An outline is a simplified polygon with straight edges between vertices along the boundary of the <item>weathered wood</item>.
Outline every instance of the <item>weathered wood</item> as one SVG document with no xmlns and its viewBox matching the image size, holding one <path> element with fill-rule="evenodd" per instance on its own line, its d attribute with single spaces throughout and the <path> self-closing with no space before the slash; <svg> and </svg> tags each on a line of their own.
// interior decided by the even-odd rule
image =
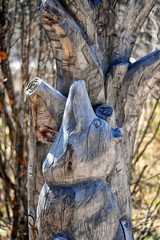
<svg viewBox="0 0 160 240">
<path fill-rule="evenodd" d="M 129 60 L 136 39 L 144 22 L 152 8 L 158 0 L 126 1 L 84 0 L 80 1 L 66 0 L 46 0 L 41 3 L 39 14 L 41 21 L 48 33 L 54 53 L 57 67 L 56 87 L 64 96 L 68 97 L 66 107 L 62 97 L 58 105 L 62 105 L 63 122 L 53 99 L 48 105 L 47 100 L 48 93 L 42 94 L 47 90 L 39 87 L 36 94 L 40 94 L 40 98 L 30 97 L 32 127 L 31 136 L 31 168 L 35 174 L 32 186 L 38 175 L 32 165 L 40 166 L 39 170 L 41 182 L 37 196 L 41 190 L 39 202 L 36 197 L 36 203 L 28 205 L 34 207 L 34 213 L 38 202 L 37 217 L 37 225 L 40 239 L 131 239 L 132 230 L 131 213 L 131 200 L 129 187 L 131 170 L 131 164 L 137 127 L 143 104 L 149 94 L 159 80 L 160 55 L 159 50 L 132 64 Z M 84 79 L 86 85 L 87 93 L 82 81 L 74 83 L 78 79 Z M 38 113 L 36 109 L 43 109 L 43 114 Z M 35 198 L 31 186 L 31 198 Z M 47 125 L 50 133 L 45 133 Z M 44 153 L 37 156 L 36 153 L 40 154 L 40 148 Z M 50 141 L 55 141 L 51 147 Z M 37 139 L 40 145 L 38 150 Z M 53 95 L 55 100 L 55 93 L 53 89 Z M 46 118 L 45 122 L 42 117 Z M 81 204 L 79 199 L 81 196 Z M 50 96 L 51 100 L 52 90 Z"/>
<path fill-rule="evenodd" d="M 28 169 L 28 195 L 29 217 L 30 239 L 37 239 L 37 230 L 35 225 L 36 215 L 36 209 L 40 192 L 44 183 L 44 179 L 42 173 L 42 165 L 45 158 L 56 137 L 60 127 L 62 119 L 64 109 L 66 101 L 66 98 L 60 94 L 60 93 L 38 78 L 36 78 L 30 82 L 26 90 L 28 96 L 30 109 L 30 149 Z"/>
<path fill-rule="evenodd" d="M 127 1 L 106 1 L 102 0 L 96 1 L 84 0 L 80 1 L 70 0 L 47 0 L 42 2 L 40 9 L 40 18 L 43 25 L 47 31 L 52 45 L 55 52 L 55 57 L 57 64 L 57 83 L 62 85 L 58 89 L 62 94 L 66 94 L 70 86 L 75 80 L 82 79 L 86 80 L 86 85 L 92 105 L 105 101 L 106 95 L 105 97 L 104 85 L 106 81 L 106 74 L 112 65 L 116 65 L 120 63 L 124 64 L 128 64 L 134 44 L 144 22 L 152 8 L 156 4 L 157 0 L 153 0 L 149 2 L 146 0 L 140 1 L 135 1 L 131 0 Z M 114 80 L 111 88 L 115 88 Z M 123 74 L 125 77 L 125 72 Z"/>
<path fill-rule="evenodd" d="M 64 235 L 67 233 L 71 239 L 118 239 L 121 235 L 124 237 L 122 226 L 128 234 L 129 234 L 125 224 L 120 223 L 122 216 L 117 204 L 117 202 L 110 188 L 106 182 L 106 177 L 116 170 L 117 159 L 116 156 L 116 145 L 121 144 L 114 141 L 114 138 L 121 138 L 121 134 L 115 128 L 111 128 L 106 121 L 101 118 L 97 117 L 92 108 L 85 86 L 84 81 L 78 81 L 71 86 L 64 112 L 62 124 L 60 131 L 43 164 L 42 170 L 45 183 L 41 191 L 38 202 L 36 224 L 38 228 L 39 239 L 54 239 L 58 234 Z M 122 184 L 127 187 L 126 192 L 128 189 L 128 184 Z M 29 84 L 28 91 L 33 84 Z M 107 231 L 110 235 L 105 235 Z M 128 235 L 128 239 L 132 238 Z M 53 117 L 56 114 L 52 113 Z"/>
</svg>

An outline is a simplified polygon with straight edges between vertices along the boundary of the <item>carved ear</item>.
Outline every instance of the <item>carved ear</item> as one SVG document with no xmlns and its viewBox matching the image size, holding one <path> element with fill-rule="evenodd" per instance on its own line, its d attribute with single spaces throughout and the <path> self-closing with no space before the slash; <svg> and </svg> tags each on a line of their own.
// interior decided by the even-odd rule
<svg viewBox="0 0 160 240">
<path fill-rule="evenodd" d="M 91 105 L 88 95 L 85 85 L 85 81 L 84 83 L 83 79 L 72 84 L 71 88 L 70 89 L 69 94 L 66 105 L 63 118 L 63 130 L 65 134 L 69 135 L 77 133 L 86 128 L 90 125 L 91 121 L 96 118 L 96 116 Z"/>
<path fill-rule="evenodd" d="M 113 114 L 113 108 L 110 106 L 106 104 L 103 104 L 99 106 L 95 109 L 95 114 L 99 117 L 105 120 L 111 118 Z"/>
</svg>

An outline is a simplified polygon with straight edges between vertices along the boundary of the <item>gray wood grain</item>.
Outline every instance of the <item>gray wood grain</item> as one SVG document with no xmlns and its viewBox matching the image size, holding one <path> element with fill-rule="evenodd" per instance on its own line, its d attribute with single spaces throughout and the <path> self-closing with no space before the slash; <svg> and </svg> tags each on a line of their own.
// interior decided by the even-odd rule
<svg viewBox="0 0 160 240">
<path fill-rule="evenodd" d="M 40 20 L 47 32 L 53 49 L 56 62 L 56 88 L 61 94 L 52 89 L 42 81 L 38 79 L 38 86 L 36 91 L 29 94 L 30 113 L 31 119 L 29 172 L 28 178 L 30 226 L 30 239 L 127 239 L 132 239 L 131 200 L 129 187 L 131 171 L 131 164 L 138 123 L 144 102 L 151 91 L 159 85 L 160 56 L 159 50 L 132 64 L 129 60 L 133 47 L 145 20 L 158 0 L 127 1 L 83 0 L 79 1 L 69 0 L 46 0 L 41 3 L 39 12 Z M 95 110 L 103 108 L 106 103 L 113 111 L 109 118 L 104 119 L 105 111 L 100 114 Z M 78 205 L 76 196 L 82 196 L 82 204 Z M 82 81 L 74 82 L 83 78 L 86 84 Z M 88 187 L 95 188 L 95 192 Z M 61 194 L 57 195 L 60 190 Z"/>
<path fill-rule="evenodd" d="M 123 175 L 123 191 L 121 188 L 121 196 L 118 192 L 117 184 L 115 187 L 115 182 L 117 182 L 117 174 L 119 181 L 124 173 L 125 169 L 117 169 L 117 167 L 124 168 L 123 162 L 117 158 L 118 152 L 117 153 L 119 143 L 113 139 L 121 138 L 120 130 L 117 128 L 111 128 L 107 122 L 96 115 L 92 107 L 86 90 L 84 81 L 78 81 L 71 85 L 63 116 L 62 124 L 58 134 L 54 142 L 43 163 L 42 172 L 42 176 L 44 183 L 40 193 L 36 213 L 34 213 L 33 206 L 30 206 L 30 221 L 30 226 L 33 230 L 38 228 L 38 239 L 56 239 L 56 235 L 66 233 L 73 239 L 115 239 L 121 236 L 123 231 L 120 221 L 125 217 L 126 227 L 126 233 L 130 236 L 131 223 L 129 219 L 130 213 L 130 203 L 128 198 L 129 190 L 127 180 Z M 33 196 L 33 191 L 32 184 L 30 181 L 30 195 Z M 35 220 L 33 214 L 37 215 L 35 226 L 33 223 Z M 31 174 L 29 170 L 29 181 L 31 178 Z M 55 98 L 55 94 L 52 90 L 53 98 Z M 38 179 L 38 174 L 33 180 Z M 53 112 L 51 116 L 57 116 Z M 31 85 L 28 86 L 28 92 Z M 33 203 L 30 200 L 29 204 Z M 57 123 L 59 121 L 54 119 Z"/>
<path fill-rule="evenodd" d="M 41 190 L 44 183 L 44 179 L 42 173 L 42 165 L 45 158 L 57 135 L 61 124 L 64 110 L 66 101 L 66 98 L 55 89 L 50 86 L 39 78 L 34 78 L 28 85 L 26 89 L 26 93 L 28 97 L 30 109 L 30 149 L 29 153 L 28 176 L 28 206 L 29 222 L 30 232 L 30 239 L 37 239 L 37 232 L 35 224 L 36 218 L 36 210 L 38 202 L 39 195 Z"/>
</svg>

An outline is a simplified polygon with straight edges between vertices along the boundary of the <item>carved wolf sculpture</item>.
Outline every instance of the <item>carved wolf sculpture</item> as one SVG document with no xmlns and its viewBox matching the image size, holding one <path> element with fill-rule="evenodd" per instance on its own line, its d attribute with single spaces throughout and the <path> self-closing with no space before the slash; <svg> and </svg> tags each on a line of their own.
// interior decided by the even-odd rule
<svg viewBox="0 0 160 240">
<path fill-rule="evenodd" d="M 48 240 L 68 239 L 81 240 L 99 240 L 104 239 L 109 240 L 116 239 L 114 240 L 132 239 L 129 234 L 125 225 L 120 220 L 122 216 L 116 199 L 106 181 L 106 177 L 109 176 L 115 167 L 116 161 L 116 141 L 113 139 L 121 137 L 120 131 L 116 128 L 111 128 L 105 120 L 97 116 L 93 110 L 86 90 L 84 80 L 73 83 L 70 89 L 64 112 L 62 124 L 59 133 L 44 162 L 42 170 L 45 182 L 40 194 L 37 209 L 37 218 L 36 223 L 38 227 L 38 231 L 39 239 Z"/>
</svg>

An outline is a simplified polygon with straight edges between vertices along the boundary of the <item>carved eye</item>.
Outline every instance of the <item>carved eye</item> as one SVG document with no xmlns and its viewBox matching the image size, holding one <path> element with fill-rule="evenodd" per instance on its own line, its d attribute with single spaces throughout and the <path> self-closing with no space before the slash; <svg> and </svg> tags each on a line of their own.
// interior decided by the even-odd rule
<svg viewBox="0 0 160 240">
<path fill-rule="evenodd" d="M 111 117 L 113 113 L 113 108 L 110 106 L 106 104 L 105 104 L 98 106 L 95 110 L 95 114 L 99 117 L 105 120 L 111 118 Z"/>
<path fill-rule="evenodd" d="M 97 128 L 101 126 L 101 121 L 99 119 L 95 119 L 94 122 L 95 127 Z"/>
</svg>

